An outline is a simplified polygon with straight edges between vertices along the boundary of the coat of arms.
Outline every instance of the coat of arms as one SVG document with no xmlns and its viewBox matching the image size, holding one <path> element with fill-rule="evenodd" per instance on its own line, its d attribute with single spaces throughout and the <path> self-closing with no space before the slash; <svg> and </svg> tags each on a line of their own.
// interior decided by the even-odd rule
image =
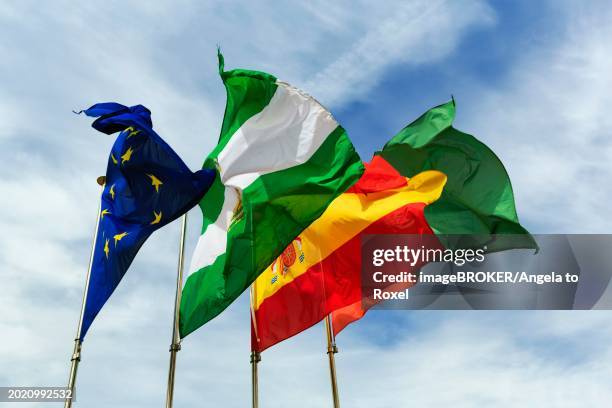
<svg viewBox="0 0 612 408">
<path fill-rule="evenodd" d="M 281 274 L 283 276 L 285 276 L 289 270 L 296 262 L 303 263 L 305 259 L 305 256 L 302 247 L 302 242 L 298 236 L 295 240 L 288 245 L 280 256 L 276 259 L 272 265 L 272 270 L 273 276 L 271 284 L 277 281 L 277 277 L 278 269 L 282 267 Z"/>
</svg>

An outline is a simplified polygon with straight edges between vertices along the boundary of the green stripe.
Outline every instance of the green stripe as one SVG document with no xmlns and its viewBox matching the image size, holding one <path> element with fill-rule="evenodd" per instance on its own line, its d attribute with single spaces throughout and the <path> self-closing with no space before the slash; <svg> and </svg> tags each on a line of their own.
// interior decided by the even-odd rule
<svg viewBox="0 0 612 408">
<path fill-rule="evenodd" d="M 224 148 L 235 132 L 249 119 L 263 110 L 270 102 L 277 89 L 276 78 L 268 73 L 238 69 L 230 71 L 223 71 L 224 62 L 223 57 L 219 52 L 219 62 L 220 74 L 226 89 L 227 97 L 225 112 L 219 142 L 204 162 L 203 168 L 216 169 L 215 159 Z M 217 176 L 213 185 L 200 202 L 200 207 L 203 213 L 202 235 L 210 225 L 215 222 L 221 211 L 224 200 L 224 187 L 217 172 Z"/>
<path fill-rule="evenodd" d="M 218 170 L 214 181 L 210 188 L 201 200 L 199 204 L 203 218 L 203 225 L 201 230 L 201 234 L 204 234 L 209 225 L 214 223 L 220 215 L 224 200 L 225 187 L 221 181 Z"/>
<path fill-rule="evenodd" d="M 427 145 L 442 131 L 452 126 L 453 121 L 455 117 L 455 105 L 454 100 L 447 103 L 437 106 L 429 110 L 403 129 L 388 142 L 383 148 L 383 152 L 387 152 L 391 147 L 398 146 L 408 145 L 414 149 L 419 149 Z"/>
<path fill-rule="evenodd" d="M 276 81 L 276 77 L 263 72 L 237 69 L 230 71 L 223 71 L 224 62 L 223 57 L 219 52 L 219 60 L 220 74 L 226 89 L 227 97 L 226 105 L 220 137 L 218 144 L 206 160 L 204 167 L 209 168 L 215 167 L 213 160 L 222 151 L 235 132 L 249 119 L 260 112 L 269 104 L 277 89 Z"/>
<path fill-rule="evenodd" d="M 434 231 L 439 234 L 471 234 L 486 237 L 490 234 L 519 234 L 523 237 L 514 236 L 505 240 L 499 239 L 488 247 L 490 251 L 512 248 L 537 248 L 536 244 L 525 228 L 520 225 L 516 211 L 514 197 L 510 179 L 501 161 L 487 146 L 472 136 L 454 129 L 452 123 L 455 116 L 455 103 L 452 101 L 432 109 L 405 128 L 387 143 L 382 151 L 378 153 L 390 163 L 402 174 L 409 177 L 426 170 L 437 170 L 447 174 L 448 180 L 440 199 L 426 207 L 425 212 L 426 219 Z"/>
<path fill-rule="evenodd" d="M 228 232 L 228 244 L 226 254 L 218 258 L 213 265 L 205 267 L 190 276 L 184 288 L 180 311 L 180 326 L 181 338 L 186 336 L 219 314 L 244 291 L 271 262 L 278 257 L 290 242 L 323 213 L 331 202 L 359 179 L 363 171 L 363 166 L 343 128 L 337 127 L 308 161 L 300 165 L 261 176 L 243 192 L 242 202 L 245 216 L 233 225 Z"/>
</svg>

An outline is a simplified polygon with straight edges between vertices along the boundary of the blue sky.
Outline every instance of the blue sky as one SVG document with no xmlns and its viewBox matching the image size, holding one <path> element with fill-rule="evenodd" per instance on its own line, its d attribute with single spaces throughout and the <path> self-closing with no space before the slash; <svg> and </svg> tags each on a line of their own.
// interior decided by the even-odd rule
<svg viewBox="0 0 612 408">
<path fill-rule="evenodd" d="M 406 64 L 391 64 L 379 82 L 366 97 L 357 101 L 349 101 L 334 112 L 338 118 L 351 132 L 352 137 L 364 157 L 370 156 L 374 150 L 381 147 L 372 141 L 374 135 L 384 140 L 384 135 L 392 135 L 431 106 L 444 102 L 454 95 L 461 109 L 470 102 L 468 98 L 473 96 L 472 88 L 495 87 L 504 83 L 512 67 L 511 61 L 518 59 L 524 52 L 526 45 L 538 38 L 543 39 L 552 35 L 561 28 L 550 15 L 555 11 L 550 4 L 543 2 L 515 1 L 491 2 L 495 22 L 469 28 L 443 60 L 424 64 L 406 69 Z M 389 106 L 395 107 L 389 114 L 385 112 Z M 458 123 L 463 119 L 459 114 Z"/>
<path fill-rule="evenodd" d="M 66 382 L 99 190 L 94 179 L 103 172 L 113 139 L 92 130 L 88 119 L 70 112 L 104 100 L 146 105 L 152 110 L 155 129 L 196 170 L 218 137 L 226 96 L 217 75 L 215 51 L 218 43 L 226 56 L 226 68 L 262 69 L 309 92 L 329 108 L 347 130 L 364 160 L 423 111 L 454 96 L 458 105 L 456 127 L 478 137 L 494 149 L 506 165 L 513 181 L 520 219 L 533 232 L 609 233 L 612 227 L 609 215 L 611 165 L 612 89 L 612 10 L 604 1 L 463 1 L 333 2 L 298 3 L 182 0 L 177 2 L 4 2 L 0 7 L 0 195 L 0 275 L 0 385 L 62 385 Z M 442 312 L 374 311 L 339 335 L 338 373 L 343 407 L 605 406 L 612 398 L 609 382 L 612 364 L 610 317 L 604 312 Z M 147 242 L 120 286 L 93 325 L 85 344 L 78 382 L 79 405 L 87 407 L 150 407 L 164 403 L 179 225 L 167 225 Z M 250 394 L 248 302 L 244 296 L 217 319 L 185 340 L 179 357 L 175 406 L 248 407 Z M 323 327 L 319 325 L 265 352 L 261 368 L 261 407 L 331 407 Z M 197 209 L 190 213 L 187 254 L 193 251 L 201 220 Z"/>
</svg>

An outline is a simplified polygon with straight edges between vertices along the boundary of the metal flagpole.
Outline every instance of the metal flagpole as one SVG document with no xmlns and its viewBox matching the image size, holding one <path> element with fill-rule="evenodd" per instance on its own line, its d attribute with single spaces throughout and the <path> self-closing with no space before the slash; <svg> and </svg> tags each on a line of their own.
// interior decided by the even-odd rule
<svg viewBox="0 0 612 408">
<path fill-rule="evenodd" d="M 181 342 L 179 330 L 179 314 L 181 299 L 183 275 L 184 246 L 185 240 L 187 220 L 187 214 L 185 213 L 182 217 L 182 222 L 179 249 L 177 280 L 175 299 L 172 341 L 170 348 L 170 358 L 166 402 L 166 408 L 172 408 L 173 404 L 174 385 L 175 379 L 176 359 L 178 351 L 181 349 Z"/>
<path fill-rule="evenodd" d="M 334 408 L 338 408 L 340 407 L 336 373 L 335 360 L 334 353 L 335 355 L 338 351 L 337 347 L 335 343 L 335 338 L 333 332 L 331 317 L 332 316 L 328 315 L 325 320 L 325 324 L 327 337 L 327 353 L 329 358 L 330 374 L 331 383 L 334 406 Z"/>
<path fill-rule="evenodd" d="M 252 350 L 250 360 L 252 368 L 252 408 L 258 408 L 258 364 L 261 360 L 261 353 L 255 350 Z M 259 342 L 259 338 L 257 332 L 257 324 L 254 305 L 257 296 L 256 291 L 256 285 L 254 281 L 250 287 L 250 310 L 252 330 L 253 330 L 252 335 L 256 335 L 256 341 Z M 253 247 L 253 241 L 251 241 L 251 266 L 255 265 L 255 251 Z M 251 213 L 249 218 L 250 220 L 250 228 L 253 232 L 253 214 Z"/>
<path fill-rule="evenodd" d="M 94 234 L 91 247 L 90 258 L 82 301 L 81 310 L 75 339 L 73 353 L 71 359 L 71 366 L 68 384 L 68 388 L 71 392 L 71 396 L 65 400 L 64 408 L 72 408 L 72 399 L 74 396 L 74 392 L 78 367 L 81 357 L 81 351 L 82 343 L 80 338 L 80 334 L 82 327 L 85 308 L 88 291 L 93 259 L 97 238 L 97 233 L 99 225 L 101 206 L 101 199 L 96 216 L 96 220 Z M 97 183 L 103 187 L 106 181 L 106 176 L 101 176 L 97 178 Z"/>
<path fill-rule="evenodd" d="M 258 408 L 258 364 L 261 360 L 261 354 L 255 350 L 251 352 L 250 360 L 252 368 L 252 408 Z"/>
<path fill-rule="evenodd" d="M 261 353 L 257 351 L 252 350 L 250 357 L 250 361 L 252 368 L 252 408 L 258 408 L 258 364 L 261 360 Z M 255 292 L 255 284 L 253 283 L 250 288 L 250 309 L 252 330 L 253 330 L 252 336 L 254 335 L 258 341 L 256 316 L 254 310 L 254 303 L 256 295 Z"/>
</svg>

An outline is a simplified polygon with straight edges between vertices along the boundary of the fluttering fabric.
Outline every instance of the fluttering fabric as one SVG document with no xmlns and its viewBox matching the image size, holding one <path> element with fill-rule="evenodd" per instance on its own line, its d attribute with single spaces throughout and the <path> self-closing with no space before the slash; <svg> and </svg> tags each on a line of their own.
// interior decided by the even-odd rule
<svg viewBox="0 0 612 408">
<path fill-rule="evenodd" d="M 166 142 L 152 129 L 151 112 L 142 105 L 127 107 L 117 103 L 99 103 L 81 112 L 96 118 L 92 125 L 96 130 L 108 134 L 120 132 L 111 150 L 108 161 L 105 184 L 101 199 L 101 209 L 82 326 L 79 339 L 84 338 L 93 321 L 118 285 L 144 242 L 153 232 L 176 219 L 195 206 L 210 187 L 215 177 L 215 171 L 208 169 L 192 172 Z"/>
</svg>

